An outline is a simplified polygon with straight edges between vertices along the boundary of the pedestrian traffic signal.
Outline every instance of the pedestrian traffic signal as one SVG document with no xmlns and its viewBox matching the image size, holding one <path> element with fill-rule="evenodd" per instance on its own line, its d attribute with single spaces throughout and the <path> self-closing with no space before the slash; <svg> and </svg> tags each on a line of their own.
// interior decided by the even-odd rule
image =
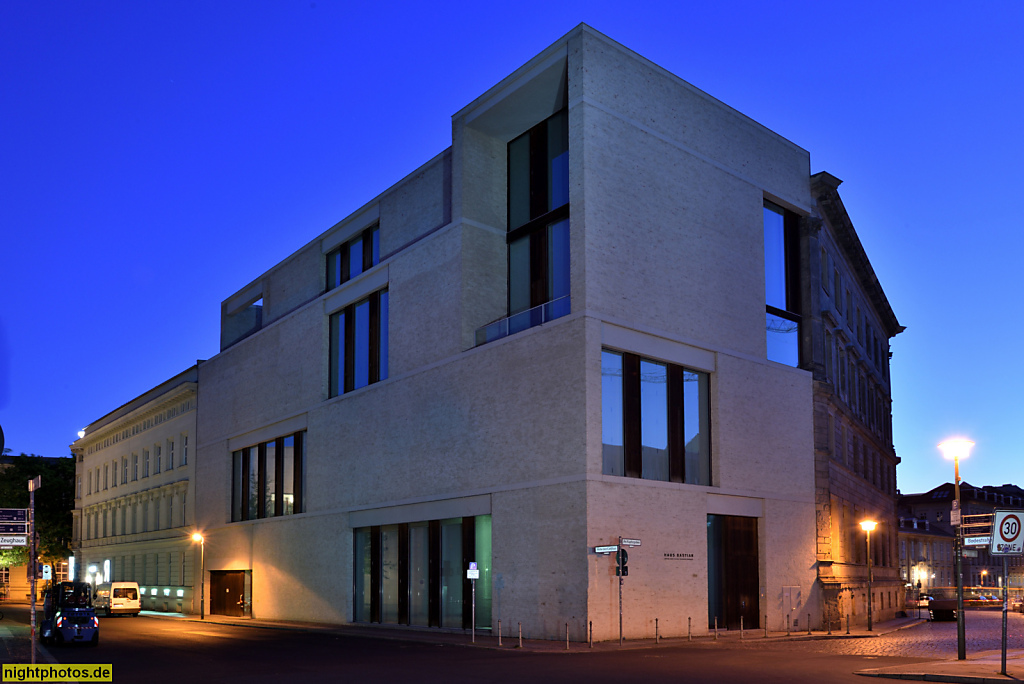
<svg viewBox="0 0 1024 684">
<path fill-rule="evenodd" d="M 622 576 L 620 577 L 628 576 L 628 554 L 625 548 L 621 548 L 617 551 L 616 558 L 617 562 L 616 569 L 616 576 Z"/>
</svg>

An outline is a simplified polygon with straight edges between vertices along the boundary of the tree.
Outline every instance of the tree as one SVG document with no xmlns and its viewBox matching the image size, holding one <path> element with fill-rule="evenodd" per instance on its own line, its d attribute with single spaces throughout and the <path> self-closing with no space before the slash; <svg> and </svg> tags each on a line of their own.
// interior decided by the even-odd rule
<svg viewBox="0 0 1024 684">
<path fill-rule="evenodd" d="M 72 512 L 74 508 L 74 488 L 75 466 L 73 458 L 48 458 L 23 454 L 16 457 L 4 457 L 5 463 L 0 471 L 0 508 L 29 508 L 28 480 L 41 475 L 41 487 L 35 494 L 35 523 L 40 542 L 38 555 L 41 562 L 59 562 L 71 555 L 70 547 L 72 536 Z M 0 551 L 0 566 L 21 565 L 27 562 L 27 547 Z"/>
</svg>

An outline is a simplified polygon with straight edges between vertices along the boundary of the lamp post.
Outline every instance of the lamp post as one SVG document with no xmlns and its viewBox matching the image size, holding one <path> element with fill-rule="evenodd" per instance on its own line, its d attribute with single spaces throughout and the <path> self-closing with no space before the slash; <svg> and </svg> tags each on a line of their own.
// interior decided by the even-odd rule
<svg viewBox="0 0 1024 684">
<path fill-rule="evenodd" d="M 205 538 L 199 533 L 197 532 L 192 535 L 192 541 L 200 543 L 201 551 L 200 600 L 200 610 L 201 620 L 205 619 L 205 543 Z"/>
<path fill-rule="evenodd" d="M 870 539 L 871 531 L 875 529 L 877 523 L 872 520 L 865 520 L 859 524 L 866 533 L 867 564 L 868 610 L 868 631 L 873 631 L 873 616 L 872 607 L 873 603 L 872 594 L 872 569 L 871 548 Z"/>
<path fill-rule="evenodd" d="M 959 517 L 961 510 L 960 480 L 959 473 L 959 460 L 968 456 L 971 448 L 975 445 L 973 441 L 958 438 L 947 440 L 938 445 L 945 458 L 954 460 L 955 486 L 955 503 L 957 516 L 954 522 L 956 528 L 954 538 L 956 584 L 957 588 L 957 625 L 958 647 L 958 660 L 966 660 L 965 625 L 963 609 L 963 587 L 962 564 L 963 537 Z"/>
<path fill-rule="evenodd" d="M 984 587 L 986 586 L 985 581 L 988 573 L 987 569 L 983 569 L 981 572 L 981 586 Z"/>
</svg>

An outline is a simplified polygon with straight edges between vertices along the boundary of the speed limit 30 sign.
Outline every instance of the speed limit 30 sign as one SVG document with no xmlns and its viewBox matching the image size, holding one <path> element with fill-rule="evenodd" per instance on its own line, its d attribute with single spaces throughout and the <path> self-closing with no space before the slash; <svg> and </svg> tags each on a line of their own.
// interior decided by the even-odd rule
<svg viewBox="0 0 1024 684">
<path fill-rule="evenodd" d="M 991 541 L 990 553 L 994 555 L 1021 555 L 1024 551 L 1024 533 L 1022 533 L 1022 520 L 1024 520 L 1024 510 L 995 510 L 993 518 L 993 530 Z"/>
</svg>

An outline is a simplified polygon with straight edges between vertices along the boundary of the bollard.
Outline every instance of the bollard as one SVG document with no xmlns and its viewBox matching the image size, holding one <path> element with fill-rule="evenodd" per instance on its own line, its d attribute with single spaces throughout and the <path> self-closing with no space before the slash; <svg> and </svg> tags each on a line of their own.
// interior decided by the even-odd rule
<svg viewBox="0 0 1024 684">
<path fill-rule="evenodd" d="M 769 615 L 765 614 L 764 625 L 764 638 L 768 638 L 768 616 Z"/>
<path fill-rule="evenodd" d="M 692 617 L 688 617 L 688 641 L 692 641 Z"/>
<path fill-rule="evenodd" d="M 568 652 L 569 648 L 569 628 L 568 623 L 565 623 L 566 645 L 566 649 Z"/>
<path fill-rule="evenodd" d="M 831 614 L 829 611 L 827 614 L 827 634 L 830 635 L 832 634 L 831 625 Z"/>
<path fill-rule="evenodd" d="M 519 648 L 522 648 L 522 637 L 521 622 L 518 623 L 519 639 Z"/>
<path fill-rule="evenodd" d="M 717 616 L 715 616 L 714 621 L 715 640 L 717 641 L 718 639 L 718 625 Z"/>
<path fill-rule="evenodd" d="M 593 624 L 591 620 L 589 623 L 589 645 L 592 650 L 593 647 Z"/>
<path fill-rule="evenodd" d="M 743 616 L 740 616 L 740 626 L 741 640 L 745 638 L 744 633 L 744 625 Z"/>
<path fill-rule="evenodd" d="M 847 625 L 846 634 L 850 634 L 850 615 L 848 612 L 847 617 Z"/>
<path fill-rule="evenodd" d="M 502 644 L 501 625 L 501 623 L 500 618 L 497 622 L 498 634 L 498 642 L 499 648 Z"/>
<path fill-rule="evenodd" d="M 807 615 L 807 634 L 811 636 L 811 615 L 809 612 Z"/>
<path fill-rule="evenodd" d="M 787 613 L 786 618 L 786 628 L 787 636 L 791 636 L 791 632 L 790 623 L 791 617 L 789 613 Z"/>
<path fill-rule="evenodd" d="M 659 643 L 659 619 L 657 618 L 655 619 L 656 627 L 656 645 L 660 644 Z"/>
</svg>

